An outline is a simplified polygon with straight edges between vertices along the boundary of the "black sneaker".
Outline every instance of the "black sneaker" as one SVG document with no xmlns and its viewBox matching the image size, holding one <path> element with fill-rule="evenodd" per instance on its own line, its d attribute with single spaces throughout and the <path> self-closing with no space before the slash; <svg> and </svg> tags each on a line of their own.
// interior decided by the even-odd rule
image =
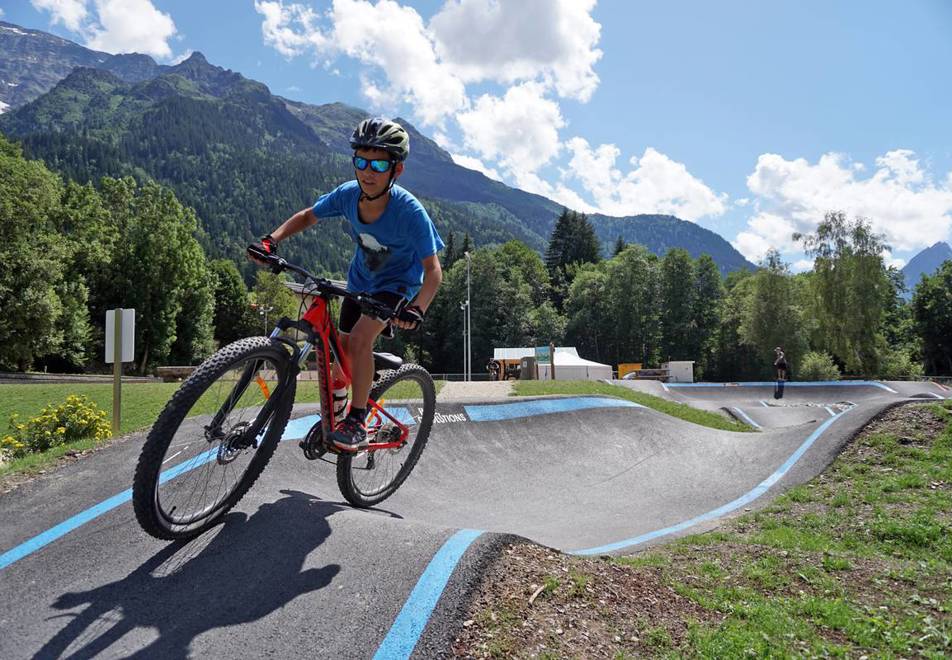
<svg viewBox="0 0 952 660">
<path fill-rule="evenodd" d="M 354 452 L 362 448 L 366 447 L 369 443 L 365 424 L 353 415 L 348 415 L 328 437 L 328 442 L 338 449 L 347 452 Z"/>
</svg>

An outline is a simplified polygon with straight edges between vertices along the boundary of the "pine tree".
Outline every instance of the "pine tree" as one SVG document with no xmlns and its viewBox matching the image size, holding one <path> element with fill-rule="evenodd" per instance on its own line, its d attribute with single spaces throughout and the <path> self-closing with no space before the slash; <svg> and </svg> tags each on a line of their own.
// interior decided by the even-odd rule
<svg viewBox="0 0 952 660">
<path fill-rule="evenodd" d="M 626 244 L 622 236 L 620 234 L 617 238 L 613 251 L 613 255 L 611 256 L 616 256 L 622 252 L 625 248 Z"/>
<path fill-rule="evenodd" d="M 449 232 L 447 239 L 443 257 L 441 261 L 441 265 L 444 270 L 448 270 L 458 258 L 458 256 L 455 250 L 454 239 L 454 232 Z"/>
</svg>

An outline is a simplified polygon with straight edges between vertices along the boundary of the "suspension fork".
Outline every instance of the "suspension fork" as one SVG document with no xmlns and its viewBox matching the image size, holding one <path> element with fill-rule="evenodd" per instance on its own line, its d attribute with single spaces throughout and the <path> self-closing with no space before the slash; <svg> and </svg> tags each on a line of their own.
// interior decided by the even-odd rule
<svg viewBox="0 0 952 660">
<path fill-rule="evenodd" d="M 257 380 L 266 399 L 265 405 L 261 408 L 269 414 L 256 416 L 256 421 L 244 434 L 246 438 L 252 439 L 257 438 L 266 422 L 270 421 L 270 411 L 276 406 L 277 402 L 258 373 L 264 360 L 259 359 L 251 362 L 246 366 L 231 392 L 214 416 L 209 425 L 205 427 L 206 437 L 210 432 L 216 440 L 221 435 L 220 428 L 225 419 L 232 411 L 235 405 L 242 397 L 253 380 Z M 288 372 L 283 381 L 279 383 L 278 388 L 283 395 L 290 391 L 286 386 L 290 381 L 296 378 L 299 371 L 298 349 L 297 345 L 291 345 L 294 351 Z M 277 339 L 286 343 L 290 343 L 280 337 L 282 330 L 276 327 L 269 336 L 269 339 Z"/>
</svg>

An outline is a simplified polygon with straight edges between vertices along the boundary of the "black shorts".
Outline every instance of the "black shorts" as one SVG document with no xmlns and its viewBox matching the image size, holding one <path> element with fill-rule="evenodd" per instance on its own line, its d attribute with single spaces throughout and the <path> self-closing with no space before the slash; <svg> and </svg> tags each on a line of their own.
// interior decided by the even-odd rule
<svg viewBox="0 0 952 660">
<path fill-rule="evenodd" d="M 781 362 L 775 365 L 777 369 L 786 371 L 788 367 L 787 363 L 785 362 Z"/>
<path fill-rule="evenodd" d="M 357 322 L 362 313 L 362 311 L 359 304 L 348 298 L 342 301 L 338 329 L 340 333 L 349 334 Z M 400 309 L 406 302 L 406 298 L 401 294 L 390 292 L 379 292 L 370 294 L 375 299 L 386 304 L 394 309 Z M 375 317 L 371 317 L 382 322 L 386 322 L 385 320 Z"/>
</svg>

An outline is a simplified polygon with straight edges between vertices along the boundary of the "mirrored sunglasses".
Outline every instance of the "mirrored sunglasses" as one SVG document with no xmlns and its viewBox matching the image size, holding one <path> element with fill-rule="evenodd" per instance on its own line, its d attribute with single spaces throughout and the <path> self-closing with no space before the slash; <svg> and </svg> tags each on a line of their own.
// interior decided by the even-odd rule
<svg viewBox="0 0 952 660">
<path fill-rule="evenodd" d="M 354 156 L 352 160 L 354 166 L 357 170 L 364 171 L 369 165 L 372 171 L 379 173 L 384 173 L 388 171 L 394 161 L 387 159 L 368 159 L 358 156 Z"/>
</svg>

